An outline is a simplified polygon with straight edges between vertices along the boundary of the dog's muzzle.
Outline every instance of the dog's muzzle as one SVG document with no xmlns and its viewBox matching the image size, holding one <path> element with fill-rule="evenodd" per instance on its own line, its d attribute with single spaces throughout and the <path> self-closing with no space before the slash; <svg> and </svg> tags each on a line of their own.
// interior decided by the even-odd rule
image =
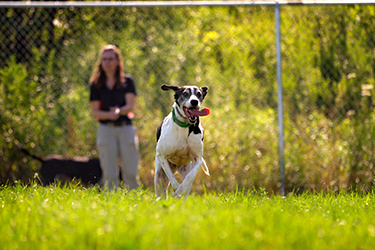
<svg viewBox="0 0 375 250">
<path fill-rule="evenodd" d="M 198 117 L 197 112 L 199 112 L 199 109 L 197 108 L 191 108 L 183 107 L 184 113 L 185 115 L 188 119 L 190 123 L 194 123 L 196 122 Z"/>
</svg>

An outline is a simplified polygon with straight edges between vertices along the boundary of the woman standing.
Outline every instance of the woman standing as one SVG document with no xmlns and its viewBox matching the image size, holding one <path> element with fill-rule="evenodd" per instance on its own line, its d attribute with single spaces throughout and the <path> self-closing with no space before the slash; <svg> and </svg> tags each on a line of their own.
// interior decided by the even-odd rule
<svg viewBox="0 0 375 250">
<path fill-rule="evenodd" d="M 139 186 L 138 175 L 138 164 L 139 160 L 138 145 L 138 138 L 134 127 L 128 114 L 134 107 L 136 92 L 133 79 L 130 75 L 125 75 L 123 65 L 121 54 L 118 48 L 113 45 L 107 45 L 102 49 L 99 63 L 90 79 L 90 101 L 92 113 L 99 121 L 96 142 L 99 153 L 99 158 L 103 173 L 103 179 L 104 189 L 108 188 L 110 190 L 119 188 L 119 179 L 118 158 L 122 163 L 122 179 L 128 189 L 135 189 Z"/>
</svg>

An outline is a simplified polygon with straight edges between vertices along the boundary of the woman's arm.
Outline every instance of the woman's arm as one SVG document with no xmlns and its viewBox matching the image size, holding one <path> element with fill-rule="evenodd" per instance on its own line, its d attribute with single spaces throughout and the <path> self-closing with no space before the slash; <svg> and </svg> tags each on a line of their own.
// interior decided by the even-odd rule
<svg viewBox="0 0 375 250">
<path fill-rule="evenodd" d="M 90 104 L 92 112 L 95 118 L 99 119 L 100 120 L 116 120 L 119 118 L 120 114 L 120 109 L 118 108 L 111 109 L 110 111 L 104 111 L 100 109 L 100 101 L 91 101 Z"/>
<path fill-rule="evenodd" d="M 126 105 L 120 107 L 120 114 L 123 115 L 127 115 L 128 113 L 129 112 L 133 110 L 135 102 L 135 94 L 133 93 L 126 93 L 125 95 Z"/>
</svg>

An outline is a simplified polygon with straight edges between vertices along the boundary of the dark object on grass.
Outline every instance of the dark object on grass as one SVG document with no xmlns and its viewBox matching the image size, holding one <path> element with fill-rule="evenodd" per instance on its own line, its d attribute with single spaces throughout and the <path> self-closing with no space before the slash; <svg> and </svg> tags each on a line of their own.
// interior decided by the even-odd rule
<svg viewBox="0 0 375 250">
<path fill-rule="evenodd" d="M 67 158 L 60 155 L 52 155 L 45 157 L 40 157 L 33 154 L 20 146 L 20 150 L 29 156 L 41 162 L 42 164 L 40 171 L 41 180 L 44 185 L 48 185 L 54 183 L 55 180 L 59 180 L 63 182 L 71 181 L 74 179 L 78 180 L 84 185 L 93 185 L 97 184 L 100 180 L 102 176 L 102 172 L 98 158 L 79 157 L 71 158 Z"/>
</svg>

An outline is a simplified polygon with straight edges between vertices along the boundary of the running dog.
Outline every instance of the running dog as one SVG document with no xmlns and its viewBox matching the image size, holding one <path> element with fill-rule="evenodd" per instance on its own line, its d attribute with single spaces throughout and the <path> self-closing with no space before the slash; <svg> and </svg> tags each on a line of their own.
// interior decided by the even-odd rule
<svg viewBox="0 0 375 250">
<path fill-rule="evenodd" d="M 209 171 L 203 157 L 203 136 L 204 132 L 199 116 L 205 116 L 210 113 L 207 108 L 199 110 L 203 101 L 208 91 L 208 87 L 185 86 L 181 87 L 162 84 L 161 89 L 165 91 L 173 90 L 175 93 L 174 97 L 175 101 L 172 107 L 172 111 L 162 122 L 157 130 L 157 141 L 155 163 L 155 170 L 154 185 L 156 194 L 159 199 L 164 192 L 165 185 L 171 184 L 175 197 L 188 196 L 201 164 L 205 173 L 209 176 Z M 182 178 L 182 182 L 180 185 L 173 173 L 174 168 L 180 173 Z"/>
</svg>

